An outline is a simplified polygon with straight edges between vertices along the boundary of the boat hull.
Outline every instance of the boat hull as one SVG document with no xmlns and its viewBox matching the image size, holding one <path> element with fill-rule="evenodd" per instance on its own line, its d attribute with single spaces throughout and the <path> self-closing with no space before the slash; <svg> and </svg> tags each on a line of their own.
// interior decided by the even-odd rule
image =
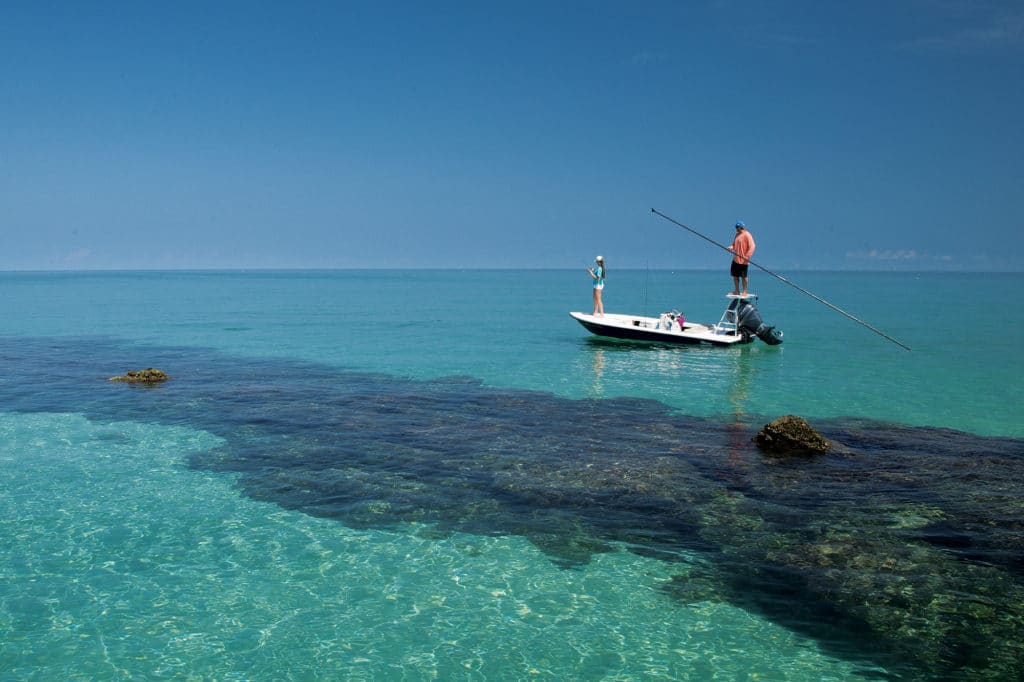
<svg viewBox="0 0 1024 682">
<path fill-rule="evenodd" d="M 571 316 L 592 334 L 602 337 L 648 343 L 676 345 L 691 345 L 706 344 L 725 346 L 748 343 L 752 340 L 748 335 L 717 331 L 714 327 L 701 324 L 686 323 L 684 328 L 680 330 L 674 323 L 669 329 L 657 318 L 616 314 L 608 314 L 600 317 L 578 312 L 570 312 Z"/>
</svg>

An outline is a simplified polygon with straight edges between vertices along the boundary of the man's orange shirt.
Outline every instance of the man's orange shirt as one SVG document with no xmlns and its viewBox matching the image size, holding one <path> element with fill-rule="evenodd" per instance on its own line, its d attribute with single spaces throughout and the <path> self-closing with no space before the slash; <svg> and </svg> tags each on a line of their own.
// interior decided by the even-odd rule
<svg viewBox="0 0 1024 682">
<path fill-rule="evenodd" d="M 750 258 L 753 254 L 756 247 L 753 237 L 747 230 L 743 230 L 735 238 L 733 243 L 734 261 L 739 264 L 748 264 Z"/>
</svg>

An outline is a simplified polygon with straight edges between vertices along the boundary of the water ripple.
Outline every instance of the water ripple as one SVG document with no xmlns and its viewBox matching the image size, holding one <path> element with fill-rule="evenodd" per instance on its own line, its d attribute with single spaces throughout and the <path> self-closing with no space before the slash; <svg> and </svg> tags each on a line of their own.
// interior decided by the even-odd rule
<svg viewBox="0 0 1024 682">
<path fill-rule="evenodd" d="M 12 371 L 0 391 L 6 410 L 29 412 L 81 412 L 100 422 L 128 419 L 199 428 L 224 439 L 219 447 L 197 450 L 190 462 L 197 470 L 232 473 L 247 496 L 361 529 L 418 528 L 437 540 L 459 534 L 523 536 L 568 570 L 622 548 L 679 567 L 664 592 L 685 603 L 730 603 L 812 637 L 831 654 L 891 670 L 911 669 L 927 675 L 1009 679 L 1024 675 L 1024 532 L 1024 441 L 1005 438 L 983 438 L 947 429 L 917 428 L 859 420 L 820 420 L 815 425 L 839 446 L 828 457 L 791 459 L 764 457 L 752 444 L 753 427 L 683 416 L 658 401 L 629 398 L 569 400 L 546 392 L 491 389 L 470 378 L 416 381 L 287 361 L 241 360 L 193 349 L 143 348 L 102 341 L 19 341 L 17 347 L 1 346 Z M 104 383 L 102 377 L 126 366 L 164 366 L 174 379 L 153 391 Z M 167 654 L 185 658 L 193 645 L 209 651 L 221 645 L 182 631 L 169 641 Z M 500 607 L 521 615 L 538 614 L 542 606 L 511 598 Z M 416 618 L 430 603 L 403 604 L 394 618 Z M 55 374 L 46 372 L 44 357 L 75 358 Z M 67 561 L 91 562 L 68 547 Z M 511 596 L 509 586 L 495 586 L 493 597 Z M 579 613 L 587 601 L 552 612 Z M 580 657 L 601 657 L 581 644 Z M 430 668 L 429 657 L 408 663 Z"/>
</svg>

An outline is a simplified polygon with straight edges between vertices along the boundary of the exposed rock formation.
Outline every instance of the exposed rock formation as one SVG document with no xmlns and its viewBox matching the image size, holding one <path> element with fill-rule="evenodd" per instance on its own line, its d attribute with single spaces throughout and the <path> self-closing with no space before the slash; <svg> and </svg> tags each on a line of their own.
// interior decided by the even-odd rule
<svg viewBox="0 0 1024 682">
<path fill-rule="evenodd" d="M 793 415 L 786 415 L 775 420 L 764 426 L 753 439 L 756 444 L 761 450 L 774 454 L 792 454 L 807 455 L 822 454 L 830 450 L 830 443 L 823 437 L 801 417 Z"/>
<path fill-rule="evenodd" d="M 123 375 L 111 377 L 107 380 L 112 381 L 134 383 L 154 384 L 167 381 L 169 377 L 163 370 L 151 368 L 141 370 L 132 370 Z"/>
</svg>

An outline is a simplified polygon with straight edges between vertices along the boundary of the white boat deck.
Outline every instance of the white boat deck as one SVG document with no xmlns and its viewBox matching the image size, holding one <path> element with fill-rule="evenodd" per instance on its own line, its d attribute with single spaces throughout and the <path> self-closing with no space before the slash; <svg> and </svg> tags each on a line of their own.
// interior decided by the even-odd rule
<svg viewBox="0 0 1024 682">
<path fill-rule="evenodd" d="M 718 345 L 729 345 L 743 342 L 743 336 L 737 334 L 731 329 L 721 329 L 716 326 L 686 321 L 682 330 L 677 322 L 659 318 L 632 315 L 609 313 L 602 316 L 596 316 L 580 312 L 571 312 L 570 315 L 594 333 L 599 335 L 621 338 L 633 338 L 644 337 L 638 340 L 659 341 L 670 343 L 712 343 Z"/>
</svg>

